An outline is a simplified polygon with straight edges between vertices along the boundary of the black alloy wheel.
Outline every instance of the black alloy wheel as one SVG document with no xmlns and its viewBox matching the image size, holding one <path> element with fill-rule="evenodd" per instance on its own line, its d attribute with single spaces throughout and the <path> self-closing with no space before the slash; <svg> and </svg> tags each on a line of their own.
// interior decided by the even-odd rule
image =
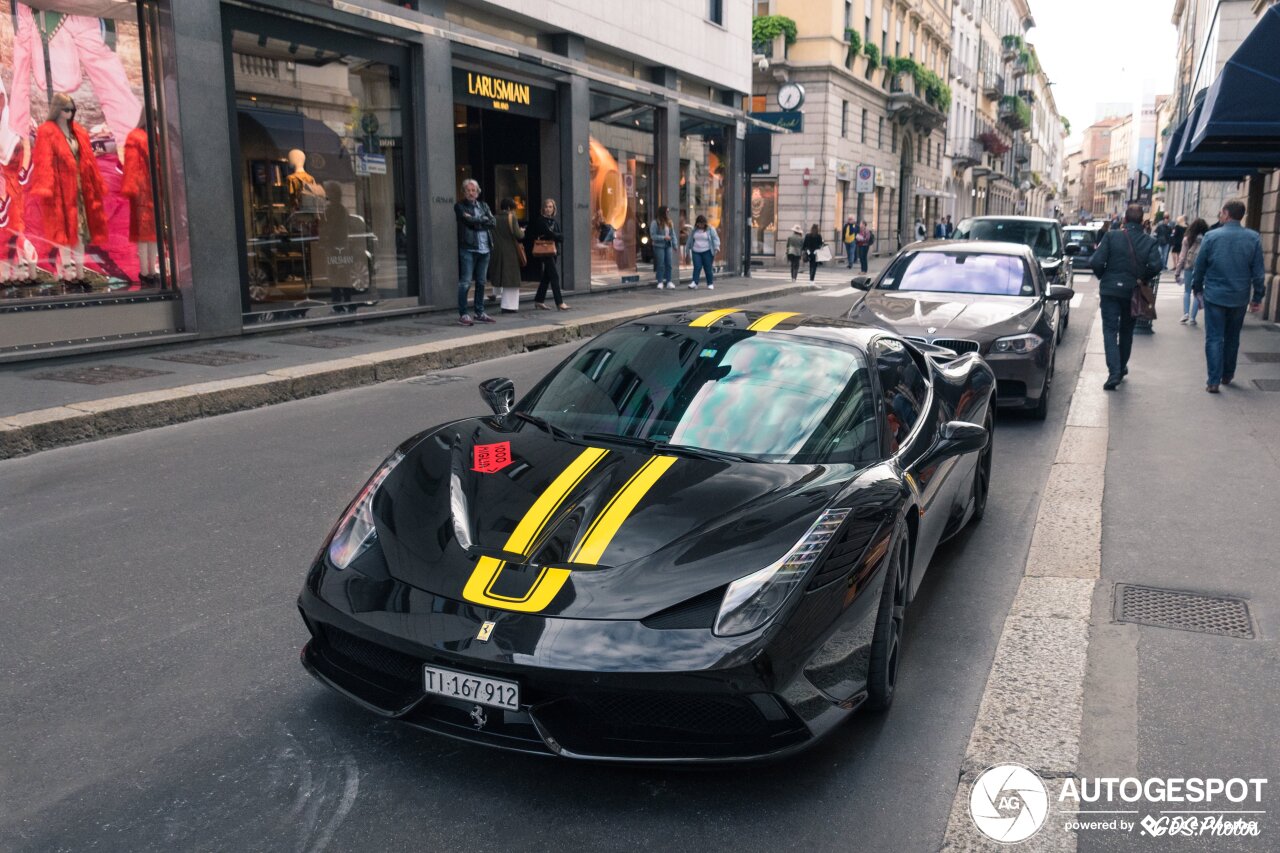
<svg viewBox="0 0 1280 853">
<path fill-rule="evenodd" d="M 989 493 L 994 439 L 994 420 L 990 409 L 984 423 L 984 427 L 987 431 L 988 439 L 987 445 L 980 453 L 976 464 L 972 489 L 973 511 L 969 522 L 975 525 L 981 522 L 984 517 Z"/>
<path fill-rule="evenodd" d="M 1055 368 L 1056 354 L 1051 359 L 1046 373 L 1043 387 L 1037 405 L 1030 410 L 1030 417 L 1034 420 L 1042 421 L 1046 420 L 1049 409 L 1050 392 Z"/>
<path fill-rule="evenodd" d="M 870 654 L 866 707 L 873 711 L 886 711 L 893 702 L 902 650 L 907 599 L 909 591 L 910 548 L 905 524 L 900 522 L 895 533 L 895 543 L 885 580 L 875 626 Z"/>
</svg>

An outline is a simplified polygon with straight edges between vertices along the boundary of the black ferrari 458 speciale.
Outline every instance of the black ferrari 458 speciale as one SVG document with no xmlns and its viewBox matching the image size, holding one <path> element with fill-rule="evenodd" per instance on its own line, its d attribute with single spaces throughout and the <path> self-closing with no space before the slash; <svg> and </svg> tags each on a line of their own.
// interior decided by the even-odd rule
<svg viewBox="0 0 1280 853">
<path fill-rule="evenodd" d="M 494 413 L 435 426 L 407 440 L 379 467 L 340 518 L 308 573 L 298 604 L 311 635 L 301 659 L 316 678 L 372 711 L 438 733 L 526 752 L 611 761 L 724 761 L 778 756 L 810 744 L 861 705 L 883 710 L 893 699 L 906 611 L 938 543 L 984 513 L 991 468 L 994 375 L 981 357 L 908 342 L 882 328 L 791 313 L 725 309 L 652 315 L 614 328 L 578 348 L 517 403 L 509 380 L 491 379 L 480 386 Z"/>
</svg>

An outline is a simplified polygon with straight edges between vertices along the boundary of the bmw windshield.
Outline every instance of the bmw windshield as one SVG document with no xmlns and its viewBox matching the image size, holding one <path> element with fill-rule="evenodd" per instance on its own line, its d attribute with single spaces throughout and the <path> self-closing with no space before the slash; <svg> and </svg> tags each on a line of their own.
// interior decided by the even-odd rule
<svg viewBox="0 0 1280 853">
<path fill-rule="evenodd" d="M 863 464 L 879 458 L 874 406 L 865 357 L 857 348 L 805 340 L 778 333 L 757 333 L 735 329 L 637 325 L 624 326 L 604 333 L 560 365 L 521 402 L 519 410 L 571 435 L 588 441 L 655 442 L 673 449 L 702 449 L 771 462 Z"/>
<path fill-rule="evenodd" d="M 997 296 L 1017 296 L 1028 297 L 1036 295 L 1034 280 L 1022 259 L 1012 255 L 986 254 L 958 251 L 931 251 L 906 254 L 898 258 L 876 286 L 877 290 L 923 291 L 937 293 L 973 294 Z"/>
</svg>

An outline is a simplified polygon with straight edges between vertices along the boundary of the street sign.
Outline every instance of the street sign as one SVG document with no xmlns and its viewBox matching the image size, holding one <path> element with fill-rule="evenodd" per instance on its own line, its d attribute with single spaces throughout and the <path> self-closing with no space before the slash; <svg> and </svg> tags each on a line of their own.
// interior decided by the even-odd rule
<svg viewBox="0 0 1280 853">
<path fill-rule="evenodd" d="M 776 111 L 772 112 L 752 112 L 752 117 L 760 121 L 766 122 L 794 132 L 801 132 L 803 128 L 803 113 L 796 111 Z M 748 132 L 771 133 L 766 129 L 753 127 Z"/>
<path fill-rule="evenodd" d="M 860 165 L 857 170 L 855 182 L 855 192 L 860 193 L 869 193 L 874 191 L 875 181 L 875 170 L 873 166 L 865 165 Z"/>
<path fill-rule="evenodd" d="M 803 184 L 807 186 L 810 182 L 811 175 L 809 167 L 803 170 L 802 180 Z"/>
</svg>

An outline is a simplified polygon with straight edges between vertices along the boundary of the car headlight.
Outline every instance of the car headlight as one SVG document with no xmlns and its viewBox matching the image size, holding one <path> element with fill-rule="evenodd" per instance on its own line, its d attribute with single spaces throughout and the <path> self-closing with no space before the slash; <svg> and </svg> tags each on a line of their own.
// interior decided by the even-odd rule
<svg viewBox="0 0 1280 853">
<path fill-rule="evenodd" d="M 372 507 L 374 497 L 382 483 L 400 461 L 404 460 L 404 454 L 397 451 L 384 461 L 366 483 L 340 518 L 331 535 L 327 548 L 328 560 L 337 569 L 345 569 L 370 546 L 376 536 Z"/>
<path fill-rule="evenodd" d="M 851 511 L 846 508 L 825 510 L 806 533 L 784 557 L 773 564 L 730 584 L 723 599 L 714 627 L 716 636 L 731 636 L 746 633 L 759 627 L 775 614 L 804 577 Z"/>
<path fill-rule="evenodd" d="M 1008 353 L 1019 354 L 1032 352 L 1044 343 L 1044 339 L 1033 333 L 1028 333 L 1004 337 L 996 339 L 992 345 L 991 352 L 996 353 Z"/>
</svg>

